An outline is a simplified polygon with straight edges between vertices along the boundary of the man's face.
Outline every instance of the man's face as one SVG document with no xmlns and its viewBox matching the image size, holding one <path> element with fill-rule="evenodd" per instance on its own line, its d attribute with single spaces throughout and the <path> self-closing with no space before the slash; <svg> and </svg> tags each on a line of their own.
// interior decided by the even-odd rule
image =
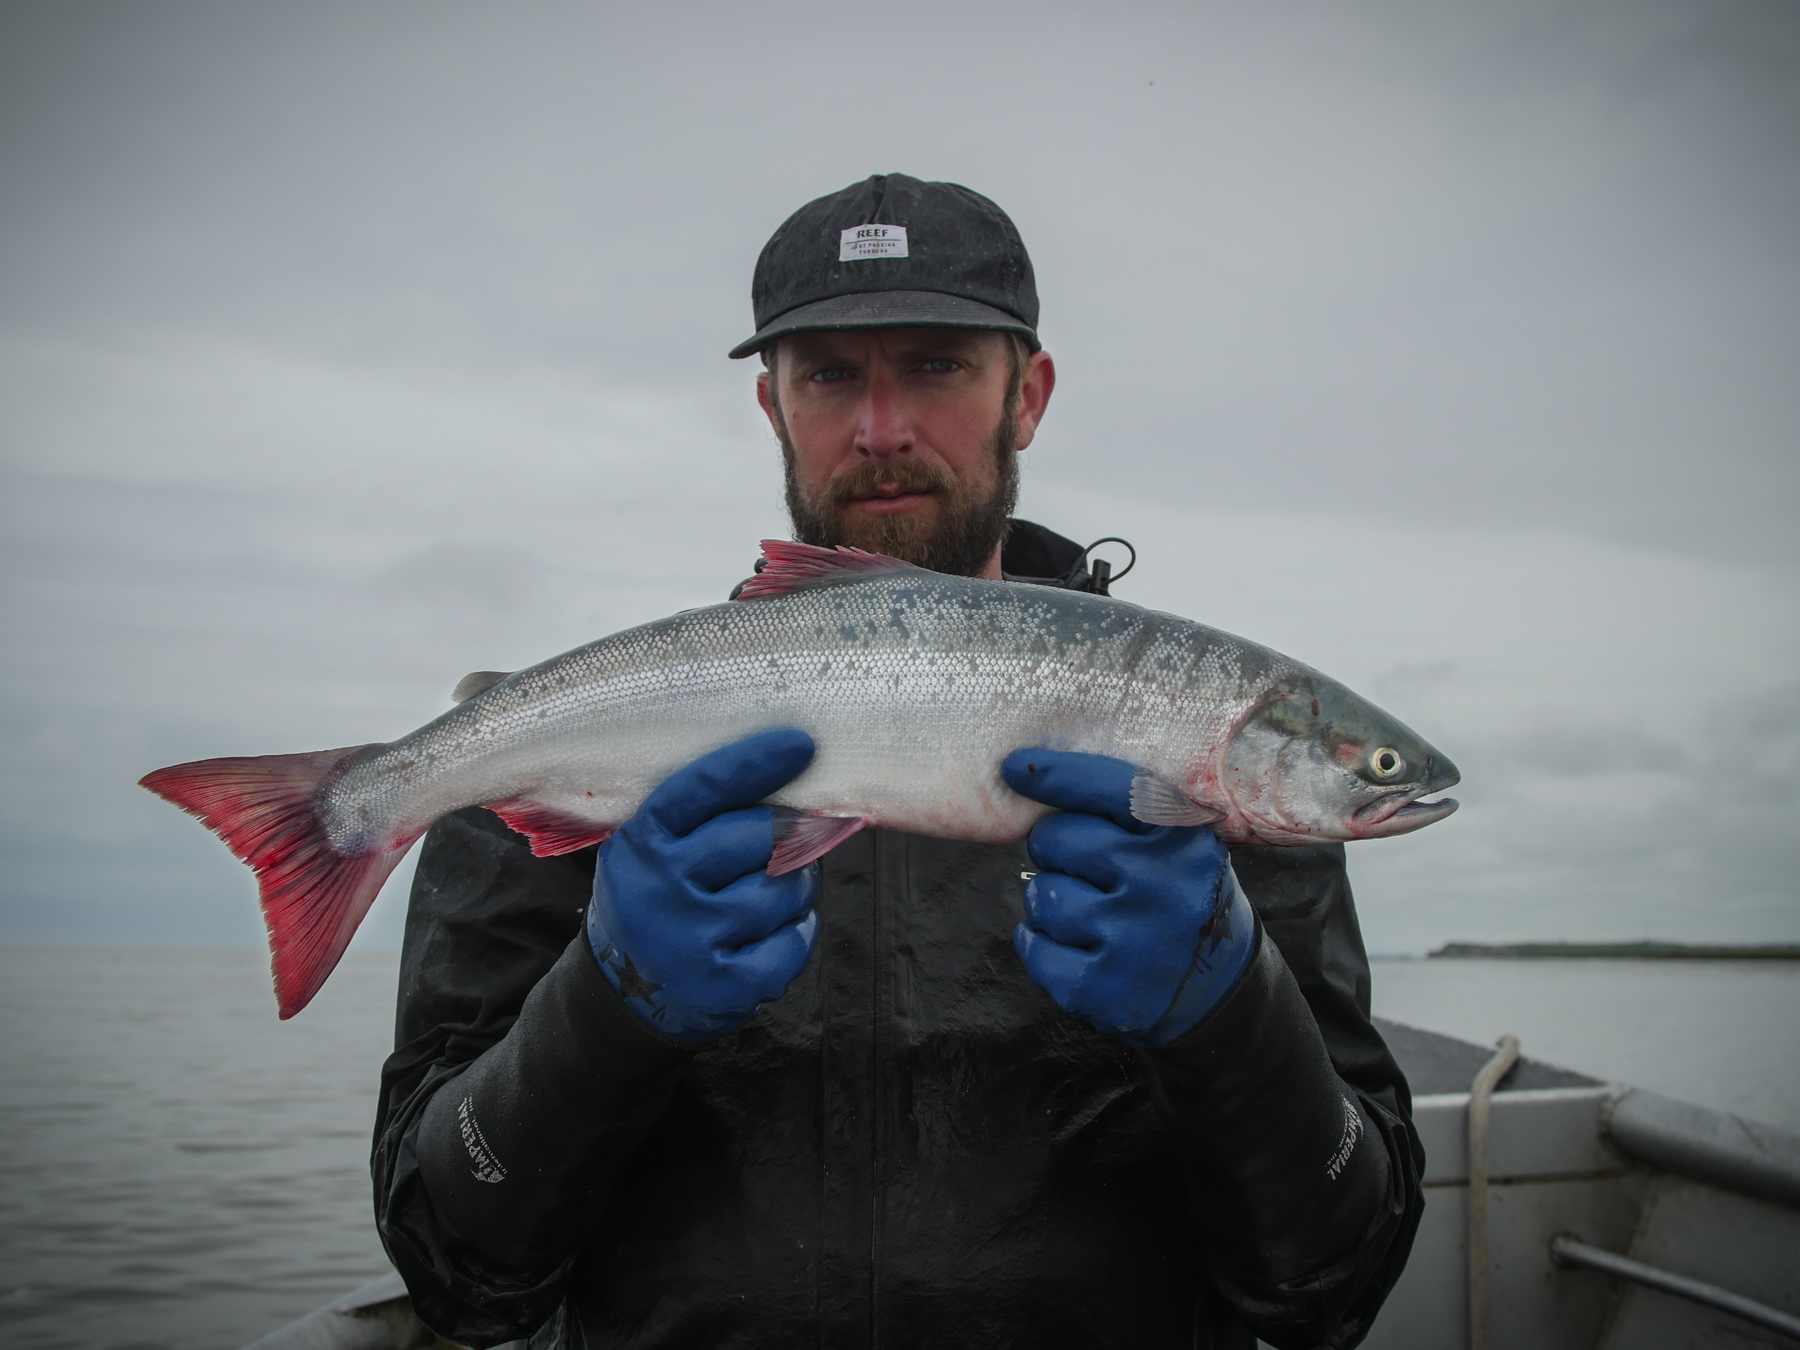
<svg viewBox="0 0 1800 1350">
<path fill-rule="evenodd" d="M 772 370 L 759 377 L 759 399 L 783 445 L 790 513 L 800 541 L 825 546 L 848 544 L 896 556 L 923 566 L 960 575 L 999 576 L 999 548 L 1018 487 L 1015 454 L 1030 443 L 1054 383 L 1054 368 L 1046 352 L 1026 359 L 1016 395 L 1008 402 L 1014 370 L 1010 342 L 1000 333 L 936 327 L 804 334 L 780 340 Z"/>
</svg>

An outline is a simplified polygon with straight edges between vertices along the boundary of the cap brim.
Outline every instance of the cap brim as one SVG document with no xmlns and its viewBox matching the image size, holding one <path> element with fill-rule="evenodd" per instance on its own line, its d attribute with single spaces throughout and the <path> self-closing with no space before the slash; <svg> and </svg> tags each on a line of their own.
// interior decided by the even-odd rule
<svg viewBox="0 0 1800 1350">
<path fill-rule="evenodd" d="M 1026 338 L 1034 351 L 1039 347 L 1035 331 L 1015 316 L 990 305 L 949 294 L 925 291 L 877 291 L 828 298 L 797 307 L 775 318 L 729 352 L 731 360 L 753 355 L 781 337 L 804 332 L 901 327 L 951 327 L 1012 332 Z"/>
</svg>

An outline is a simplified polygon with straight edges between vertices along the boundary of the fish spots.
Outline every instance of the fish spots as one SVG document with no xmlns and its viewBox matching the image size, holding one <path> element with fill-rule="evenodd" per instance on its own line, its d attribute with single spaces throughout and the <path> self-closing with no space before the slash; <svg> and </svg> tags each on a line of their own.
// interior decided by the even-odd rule
<svg viewBox="0 0 1800 1350">
<path fill-rule="evenodd" d="M 1320 707 L 1318 699 L 1315 696 L 1311 701 L 1311 715 L 1315 718 L 1320 717 Z"/>
</svg>

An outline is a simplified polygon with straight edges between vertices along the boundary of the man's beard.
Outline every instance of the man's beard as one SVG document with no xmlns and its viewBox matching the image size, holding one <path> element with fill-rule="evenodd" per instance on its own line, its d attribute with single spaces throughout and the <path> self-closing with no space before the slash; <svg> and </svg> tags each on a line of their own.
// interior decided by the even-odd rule
<svg viewBox="0 0 1800 1350">
<path fill-rule="evenodd" d="M 1005 537 L 1020 488 L 1017 455 L 1018 414 L 1016 406 L 1009 406 L 988 448 L 997 472 L 992 491 L 979 497 L 968 486 L 940 467 L 901 456 L 885 461 L 873 460 L 830 481 L 809 499 L 798 483 L 795 452 L 782 417 L 775 418 L 783 455 L 786 501 L 796 540 L 824 548 L 848 545 L 888 555 L 940 573 L 971 577 L 982 573 Z M 897 484 L 904 490 L 930 490 L 940 507 L 934 522 L 914 512 L 868 516 L 846 512 L 850 501 L 871 495 L 883 484 Z"/>
</svg>

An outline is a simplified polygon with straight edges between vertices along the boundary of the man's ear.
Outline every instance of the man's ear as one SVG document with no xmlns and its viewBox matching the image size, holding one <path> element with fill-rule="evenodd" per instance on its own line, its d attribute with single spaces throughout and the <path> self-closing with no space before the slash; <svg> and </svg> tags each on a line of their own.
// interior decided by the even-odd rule
<svg viewBox="0 0 1800 1350">
<path fill-rule="evenodd" d="M 779 414 L 775 399 L 775 392 L 772 386 L 772 373 L 766 370 L 758 373 L 756 380 L 757 396 L 759 404 L 769 421 L 772 428 L 779 434 L 780 429 Z"/>
<path fill-rule="evenodd" d="M 1023 450 L 1030 445 L 1054 389 L 1056 378 L 1054 363 L 1049 353 L 1040 349 L 1029 357 L 1020 385 L 1017 450 Z"/>
</svg>

